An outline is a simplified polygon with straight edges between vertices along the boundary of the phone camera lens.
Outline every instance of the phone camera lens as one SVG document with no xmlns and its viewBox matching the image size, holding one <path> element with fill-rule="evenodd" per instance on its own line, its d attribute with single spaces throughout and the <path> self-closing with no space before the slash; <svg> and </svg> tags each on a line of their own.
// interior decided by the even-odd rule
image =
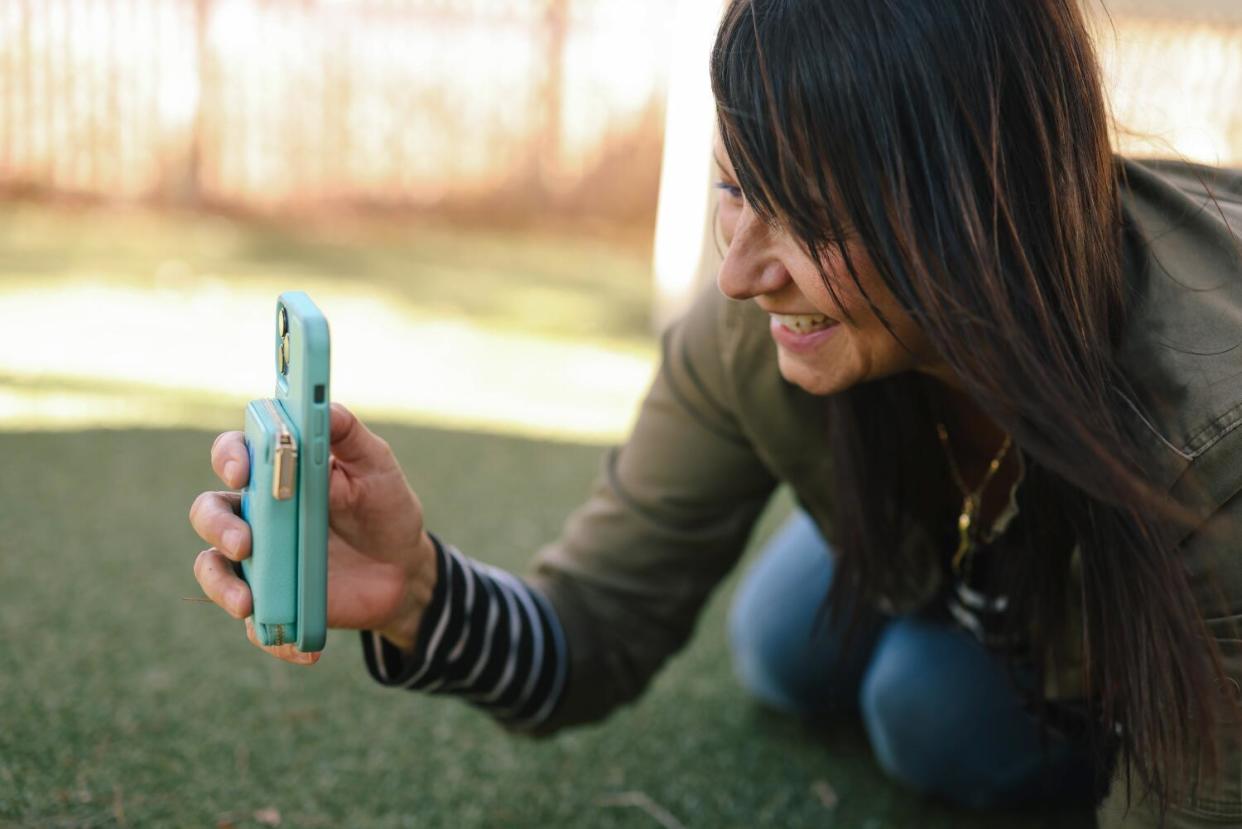
<svg viewBox="0 0 1242 829">
<path fill-rule="evenodd" d="M 289 367 L 290 350 L 289 343 L 289 337 L 287 333 L 282 335 L 280 348 L 278 350 L 278 365 L 281 374 L 287 374 Z"/>
<path fill-rule="evenodd" d="M 283 339 L 288 333 L 289 329 L 287 312 L 284 306 L 280 306 L 278 313 L 278 333 Z"/>
</svg>

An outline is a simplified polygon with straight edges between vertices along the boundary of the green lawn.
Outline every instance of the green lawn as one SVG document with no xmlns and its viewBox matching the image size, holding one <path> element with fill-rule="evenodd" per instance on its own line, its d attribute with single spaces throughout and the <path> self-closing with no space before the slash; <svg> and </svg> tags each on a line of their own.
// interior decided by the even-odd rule
<svg viewBox="0 0 1242 829">
<path fill-rule="evenodd" d="M 204 431 L 160 429 L 0 433 L 0 826 L 259 826 L 332 827 L 658 827 L 658 820 L 634 802 L 653 803 L 685 827 L 824 826 L 894 829 L 898 827 L 1090 826 L 1090 816 L 972 816 L 914 797 L 883 779 L 856 724 L 812 728 L 753 706 L 732 679 L 722 630 L 732 579 L 707 608 L 692 646 L 672 662 L 642 700 L 604 723 L 538 742 L 508 736 L 466 705 L 380 688 L 365 674 L 356 633 L 334 631 L 321 664 L 307 670 L 276 662 L 248 645 L 238 624 L 211 605 L 183 600 L 200 595 L 190 567 L 201 545 L 188 526 L 187 509 L 197 492 L 217 485 L 206 464 L 214 432 L 239 426 L 240 413 L 200 403 Z M 330 280 L 398 296 L 423 310 L 572 341 L 608 339 L 649 349 L 650 278 L 643 246 L 542 235 L 454 230 L 422 223 L 263 225 L 214 216 L 51 209 L 35 205 L 0 205 L 0 289 L 102 281 L 153 292 L 174 291 L 187 274 L 235 287 L 253 280 Z M 372 423 L 390 441 L 423 499 L 433 528 L 477 557 L 519 570 L 585 495 L 598 463 L 599 448 Z M 0 385 L 55 398 L 103 380 L 86 376 L 3 376 Z M 125 397 L 153 397 L 149 410 L 158 414 L 161 389 L 136 383 Z M 789 507 L 781 500 L 760 535 Z M 49 332 L 55 334 L 55 307 L 48 307 Z"/>
<path fill-rule="evenodd" d="M 731 581 L 710 603 L 691 648 L 672 662 L 641 702 L 602 724 L 539 742 L 510 737 L 465 705 L 381 688 L 366 676 L 356 634 L 334 631 L 321 664 L 309 669 L 278 663 L 248 645 L 237 623 L 212 606 L 182 600 L 199 594 L 190 565 L 200 546 L 185 517 L 194 494 L 215 484 L 206 463 L 213 431 L 132 431 L 0 434 L 0 822 L 26 826 L 264 826 L 353 827 L 490 827 L 494 826 L 657 827 L 658 821 L 639 807 L 616 804 L 641 793 L 687 827 L 779 826 L 894 827 L 1091 826 L 1089 815 L 971 816 L 909 795 L 881 777 L 856 726 L 809 728 L 751 705 L 731 678 L 722 629 Z M 434 529 L 478 557 L 519 569 L 535 548 L 556 533 L 567 511 L 583 497 L 598 462 L 598 448 L 380 425 L 421 494 Z M 839 796 L 834 808 L 824 803 L 825 783 Z"/>
</svg>

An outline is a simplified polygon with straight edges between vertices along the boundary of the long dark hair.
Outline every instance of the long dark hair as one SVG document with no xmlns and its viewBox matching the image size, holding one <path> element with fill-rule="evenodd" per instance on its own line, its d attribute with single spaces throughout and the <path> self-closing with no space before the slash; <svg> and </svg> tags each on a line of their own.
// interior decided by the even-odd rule
<svg viewBox="0 0 1242 829">
<path fill-rule="evenodd" d="M 829 251 L 840 255 L 859 292 L 867 296 L 846 242 L 847 232 L 864 248 L 885 284 L 983 411 L 1010 434 L 1030 463 L 1026 484 L 1033 503 L 1026 549 L 1009 561 L 1017 624 L 1029 625 L 1037 648 L 1055 660 L 1070 602 L 1081 604 L 1088 692 L 1107 731 L 1118 724 L 1120 759 L 1166 807 L 1198 765 L 1193 749 L 1212 740 L 1223 678 L 1219 655 L 1204 627 L 1174 547 L 1194 517 L 1150 480 L 1140 438 L 1124 413 L 1136 391 L 1115 358 L 1134 290 L 1123 277 L 1120 166 L 1109 145 L 1109 122 L 1095 55 L 1078 0 L 733 0 L 720 27 L 711 62 L 721 137 L 747 201 L 760 217 L 788 229 L 818 262 Z M 903 575 L 928 571 L 901 538 L 925 514 L 929 463 L 942 463 L 918 381 L 909 373 L 857 385 L 828 399 L 835 501 L 833 537 L 839 560 L 829 603 L 833 608 L 903 590 Z M 1066 597 L 1073 545 L 1080 549 L 1083 593 Z M 1216 753 L 1208 750 L 1206 772 L 1216 769 Z"/>
</svg>

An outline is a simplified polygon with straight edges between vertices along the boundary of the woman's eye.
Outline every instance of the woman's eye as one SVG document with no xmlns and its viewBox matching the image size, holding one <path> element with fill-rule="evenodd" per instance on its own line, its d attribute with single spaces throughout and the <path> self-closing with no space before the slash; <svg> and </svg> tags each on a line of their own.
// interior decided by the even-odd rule
<svg viewBox="0 0 1242 829">
<path fill-rule="evenodd" d="M 730 198 L 740 200 L 742 197 L 742 192 L 739 186 L 725 181 L 717 181 L 715 184 L 716 189 L 724 193 Z"/>
</svg>

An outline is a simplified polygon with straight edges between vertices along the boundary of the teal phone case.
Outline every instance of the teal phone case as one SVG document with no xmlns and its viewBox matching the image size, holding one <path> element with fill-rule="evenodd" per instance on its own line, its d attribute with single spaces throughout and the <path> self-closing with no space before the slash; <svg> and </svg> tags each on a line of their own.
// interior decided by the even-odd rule
<svg viewBox="0 0 1242 829">
<path fill-rule="evenodd" d="M 277 301 L 276 351 L 277 375 L 275 395 L 299 436 L 297 539 L 297 584 L 298 618 L 296 642 L 300 651 L 322 651 L 326 639 L 329 447 L 330 345 L 328 321 L 305 292 L 282 292 Z"/>
<path fill-rule="evenodd" d="M 277 375 L 275 398 L 251 401 L 246 410 L 246 435 L 251 461 L 251 477 L 242 499 L 242 515 L 252 528 L 252 556 L 241 566 L 253 596 L 256 635 L 264 645 L 294 644 L 303 652 L 322 650 L 326 640 L 329 447 L 329 337 L 327 320 L 304 292 L 282 292 L 276 304 L 275 346 Z"/>
<path fill-rule="evenodd" d="M 298 504 L 296 481 L 298 446 L 297 435 L 277 400 L 267 399 L 250 401 L 245 410 L 245 433 L 250 459 L 251 478 L 242 494 L 241 515 L 252 527 L 251 555 L 242 562 L 243 573 L 252 590 L 254 628 L 259 641 L 266 645 L 279 645 L 296 642 L 298 638 L 297 562 Z"/>
</svg>

